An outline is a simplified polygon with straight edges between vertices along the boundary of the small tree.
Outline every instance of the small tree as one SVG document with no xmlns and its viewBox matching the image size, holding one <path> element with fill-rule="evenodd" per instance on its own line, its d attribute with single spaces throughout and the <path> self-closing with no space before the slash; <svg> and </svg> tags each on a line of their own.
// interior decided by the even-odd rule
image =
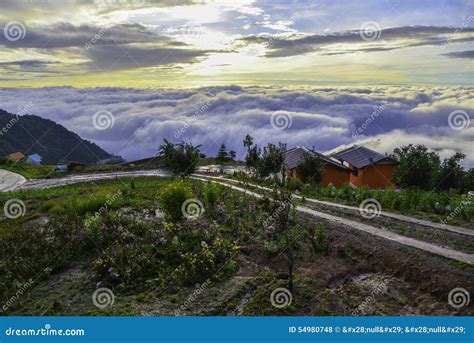
<svg viewBox="0 0 474 343">
<path fill-rule="evenodd" d="M 232 150 L 229 152 L 229 156 L 234 162 L 236 158 L 236 152 Z"/>
<path fill-rule="evenodd" d="M 322 180 L 324 175 L 323 170 L 323 165 L 321 159 L 316 155 L 312 153 L 306 153 L 302 162 L 297 165 L 296 170 L 301 181 L 304 183 L 310 182 L 314 184 L 319 184 Z"/>
<path fill-rule="evenodd" d="M 216 158 L 216 159 L 219 163 L 219 164 L 223 165 L 227 159 L 228 154 L 226 148 L 225 144 L 221 144 L 218 151 Z"/>
<path fill-rule="evenodd" d="M 296 217 L 296 206 L 290 192 L 286 190 L 280 190 L 276 185 L 272 192 L 269 211 L 271 214 L 272 224 L 266 228 L 266 234 L 271 241 L 276 245 L 277 252 L 286 258 L 288 271 L 288 288 L 292 291 L 294 282 L 294 270 L 295 264 L 300 254 L 302 241 L 305 237 L 305 231 L 297 224 Z"/>
<path fill-rule="evenodd" d="M 262 178 L 266 177 L 271 174 L 281 173 L 284 174 L 284 165 L 286 150 L 286 145 L 280 142 L 278 146 L 269 142 L 266 147 L 263 148 L 263 152 L 257 161 L 257 175 Z"/>
<path fill-rule="evenodd" d="M 253 140 L 253 139 L 248 133 L 243 141 L 243 144 L 246 149 L 247 147 L 247 154 L 245 158 L 246 166 L 248 169 L 257 167 L 258 159 L 259 161 L 260 149 L 257 145 L 254 145 Z"/>
<path fill-rule="evenodd" d="M 190 143 L 182 142 L 176 145 L 164 139 L 163 144 L 159 148 L 159 154 L 163 159 L 165 166 L 169 167 L 175 175 L 178 175 L 182 177 L 186 177 L 195 172 L 196 167 L 200 157 L 200 145 L 194 146 Z"/>
<path fill-rule="evenodd" d="M 466 155 L 458 152 L 449 158 L 445 159 L 442 164 L 440 170 L 437 184 L 439 189 L 443 190 L 447 190 L 453 188 L 461 190 L 463 184 L 464 172 L 463 168 L 461 164 Z"/>
<path fill-rule="evenodd" d="M 433 152 L 429 152 L 427 148 L 423 145 L 415 145 L 410 144 L 410 145 L 400 147 L 395 149 L 392 157 L 399 162 L 394 175 L 395 182 L 402 187 L 413 188 L 417 188 L 427 190 L 432 190 L 438 175 L 440 164 L 440 159 L 437 153 Z"/>
<path fill-rule="evenodd" d="M 474 168 L 472 168 L 467 171 L 464 172 L 463 180 L 463 184 L 462 191 L 465 192 L 474 191 Z"/>
</svg>

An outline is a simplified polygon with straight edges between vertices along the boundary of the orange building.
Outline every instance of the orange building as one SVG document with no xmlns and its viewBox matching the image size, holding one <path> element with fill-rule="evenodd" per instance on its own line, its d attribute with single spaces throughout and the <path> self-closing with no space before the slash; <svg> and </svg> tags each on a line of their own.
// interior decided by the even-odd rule
<svg viewBox="0 0 474 343">
<path fill-rule="evenodd" d="M 288 150 L 285 157 L 285 162 L 291 178 L 298 179 L 299 177 L 296 170 L 297 165 L 303 161 L 306 154 L 310 153 L 318 156 L 324 164 L 323 169 L 324 175 L 321 184 L 326 185 L 331 184 L 338 187 L 347 184 L 357 187 L 366 186 L 370 188 L 394 188 L 393 176 L 397 162 L 386 156 L 364 147 L 355 145 L 349 148 L 333 154 L 329 156 L 324 155 L 306 148 L 298 146 Z"/>
<path fill-rule="evenodd" d="M 19 161 L 25 158 L 25 155 L 23 153 L 19 152 L 14 152 L 16 153 L 13 153 L 7 156 L 9 157 L 9 158 L 14 160 L 15 161 Z"/>
<path fill-rule="evenodd" d="M 397 162 L 393 159 L 377 152 L 362 146 L 354 145 L 354 146 L 332 154 L 329 156 L 338 160 L 351 170 L 350 183 L 351 184 L 357 187 L 366 186 L 370 188 L 394 188 L 393 178 Z"/>
<path fill-rule="evenodd" d="M 296 167 L 303 161 L 306 154 L 313 154 L 318 156 L 323 163 L 323 175 L 322 184 L 327 185 L 331 184 L 335 186 L 341 186 L 350 182 L 350 169 L 339 162 L 319 153 L 310 150 L 304 147 L 298 146 L 290 149 L 286 152 L 285 161 L 286 167 L 288 168 L 290 177 L 297 180 L 299 177 L 297 173 Z"/>
</svg>

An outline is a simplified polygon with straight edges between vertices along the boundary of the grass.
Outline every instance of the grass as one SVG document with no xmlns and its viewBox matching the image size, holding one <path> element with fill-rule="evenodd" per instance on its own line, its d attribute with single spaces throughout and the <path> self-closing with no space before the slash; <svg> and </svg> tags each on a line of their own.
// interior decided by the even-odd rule
<svg viewBox="0 0 474 343">
<path fill-rule="evenodd" d="M 13 197 L 25 202 L 26 214 L 17 219 L 0 218 L 0 299 L 10 299 L 29 279 L 33 279 L 33 286 L 5 313 L 18 315 L 169 315 L 181 308 L 184 314 L 226 314 L 235 310 L 249 293 L 248 301 L 240 309 L 247 315 L 341 314 L 343 310 L 335 294 L 327 303 L 319 302 L 319 295 L 325 284 L 313 275 L 326 275 L 325 279 L 330 280 L 329 274 L 339 275 L 341 271 L 351 269 L 359 257 L 321 226 L 314 227 L 314 222 L 301 223 L 301 229 L 309 232 L 313 229 L 316 248 L 301 246 L 306 263 L 312 263 L 301 270 L 310 272 L 307 277 L 296 273 L 292 305 L 281 310 L 272 306 L 268 296 L 277 287 L 287 287 L 285 259 L 279 260 L 264 250 L 265 242 L 269 240 L 263 224 L 273 212 L 267 200 L 252 198 L 218 185 L 186 180 L 193 196 L 203 204 L 205 211 L 199 219 L 157 219 L 153 215 L 156 208 L 166 211 L 162 199 L 164 189 L 174 192 L 170 184 L 176 184 L 177 178 L 135 177 L 76 184 L 41 190 L 27 190 L 0 194 L 0 205 Z M 91 302 L 91 296 L 97 287 L 110 287 L 117 299 L 113 308 L 97 309 Z M 197 285 L 204 285 L 203 294 L 196 294 Z M 454 268 L 465 268 L 464 265 L 453 264 Z M 198 297 L 197 301 L 189 300 L 190 296 Z M 203 311 L 202 303 L 210 312 Z"/>
<path fill-rule="evenodd" d="M 26 161 L 18 161 L 16 162 L 9 159 L 4 159 L 4 158 L 0 160 L 0 169 L 2 169 L 16 173 L 21 175 L 27 179 L 48 178 L 60 174 L 55 172 L 54 171 L 54 166 L 48 165 L 37 165 L 25 162 Z"/>
<path fill-rule="evenodd" d="M 474 229 L 474 201 L 468 204 L 466 195 L 460 194 L 453 190 L 446 192 L 434 192 L 414 190 L 380 190 L 364 188 L 359 188 L 355 189 L 347 185 L 342 187 L 338 187 L 303 184 L 295 179 L 289 182 L 288 187 L 300 195 L 307 198 L 311 198 L 358 207 L 364 199 L 373 198 L 379 202 L 383 211 L 415 216 L 436 222 L 446 221 L 447 224 L 463 226 Z M 248 182 L 265 186 L 270 186 L 276 182 L 270 179 L 264 181 L 260 181 L 242 174 L 238 174 L 230 177 L 244 182 Z M 447 218 L 456 211 L 454 216 Z"/>
</svg>

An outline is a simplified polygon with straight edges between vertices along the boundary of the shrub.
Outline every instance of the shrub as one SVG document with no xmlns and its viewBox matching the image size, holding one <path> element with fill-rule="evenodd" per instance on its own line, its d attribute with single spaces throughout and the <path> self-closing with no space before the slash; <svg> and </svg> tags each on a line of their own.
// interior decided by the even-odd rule
<svg viewBox="0 0 474 343">
<path fill-rule="evenodd" d="M 315 252 L 319 252 L 325 255 L 329 254 L 331 250 L 326 237 L 323 225 L 321 224 L 315 227 L 312 234 L 311 241 Z"/>
<path fill-rule="evenodd" d="M 214 208 L 221 193 L 220 187 L 212 183 L 208 183 L 204 189 L 203 193 L 206 204 L 211 208 Z"/>
<path fill-rule="evenodd" d="M 174 222 L 179 221 L 183 216 L 182 209 L 182 205 L 186 200 L 194 197 L 193 192 L 189 184 L 184 181 L 180 180 L 172 183 L 163 188 L 159 196 L 160 203 L 161 207 L 165 213 L 167 219 Z"/>
<path fill-rule="evenodd" d="M 294 191 L 296 190 L 300 191 L 303 187 L 304 185 L 300 180 L 296 179 L 289 179 L 286 184 L 286 187 L 290 190 Z"/>
</svg>

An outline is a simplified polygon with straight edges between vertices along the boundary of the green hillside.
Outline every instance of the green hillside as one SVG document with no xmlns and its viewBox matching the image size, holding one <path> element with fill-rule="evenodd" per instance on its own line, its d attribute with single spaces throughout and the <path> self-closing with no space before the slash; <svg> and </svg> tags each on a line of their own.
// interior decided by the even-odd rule
<svg viewBox="0 0 474 343">
<path fill-rule="evenodd" d="M 17 151 L 24 153 L 25 155 L 40 154 L 43 158 L 42 164 L 53 164 L 61 160 L 71 160 L 89 164 L 93 164 L 100 160 L 108 158 L 112 156 L 97 145 L 93 143 L 83 139 L 75 133 L 70 131 L 53 121 L 33 115 L 26 115 L 18 117 L 3 110 L 0 110 L 0 156 L 4 156 Z"/>
</svg>

